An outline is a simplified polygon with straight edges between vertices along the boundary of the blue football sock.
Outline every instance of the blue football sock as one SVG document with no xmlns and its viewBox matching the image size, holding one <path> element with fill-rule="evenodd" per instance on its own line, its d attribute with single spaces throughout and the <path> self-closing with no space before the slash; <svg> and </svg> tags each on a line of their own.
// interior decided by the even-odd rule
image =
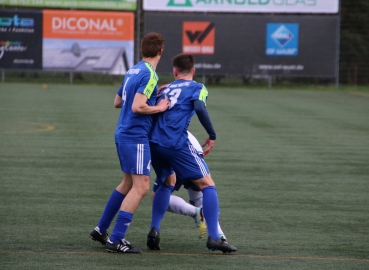
<svg viewBox="0 0 369 270">
<path fill-rule="evenodd" d="M 203 196 L 203 211 L 206 222 L 208 229 L 208 235 L 212 237 L 215 240 L 219 240 L 218 227 L 219 205 L 217 192 L 215 186 L 209 186 L 203 189 L 202 188 Z"/>
<path fill-rule="evenodd" d="M 110 241 L 115 242 L 119 242 L 119 240 L 124 239 L 126 234 L 126 232 L 133 218 L 133 214 L 128 212 L 123 211 L 119 211 L 118 215 L 114 228 L 110 237 Z"/>
<path fill-rule="evenodd" d="M 153 202 L 152 209 L 152 220 L 151 224 L 150 229 L 154 227 L 155 227 L 158 232 L 160 233 L 160 225 L 161 221 L 165 214 L 168 208 L 170 200 L 170 196 L 174 188 L 174 186 L 168 186 L 164 184 L 160 185 L 160 186 L 156 192 Z"/>
<path fill-rule="evenodd" d="M 125 197 L 125 195 L 120 193 L 116 190 L 114 190 L 111 195 L 107 203 L 103 213 L 99 221 L 98 226 L 100 230 L 101 233 L 105 233 L 109 227 L 113 219 L 119 210 L 123 201 Z"/>
</svg>

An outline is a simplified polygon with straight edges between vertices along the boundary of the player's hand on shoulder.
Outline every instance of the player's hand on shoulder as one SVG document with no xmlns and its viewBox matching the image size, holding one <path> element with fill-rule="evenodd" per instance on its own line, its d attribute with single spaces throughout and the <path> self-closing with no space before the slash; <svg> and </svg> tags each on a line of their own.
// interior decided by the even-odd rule
<svg viewBox="0 0 369 270">
<path fill-rule="evenodd" d="M 168 107 L 170 102 L 169 99 L 162 99 L 162 101 L 161 99 L 157 105 L 159 108 L 160 112 L 165 112 L 163 111 L 167 110 Z"/>
<path fill-rule="evenodd" d="M 214 146 L 215 144 L 215 140 L 210 140 L 210 138 L 207 138 L 205 142 L 202 145 L 202 147 L 205 147 L 206 145 L 208 146 L 203 152 L 203 156 L 206 157 L 210 152 Z"/>
<path fill-rule="evenodd" d="M 161 86 L 158 88 L 158 93 L 157 97 L 160 98 L 158 97 L 162 96 L 161 91 L 167 88 L 168 84 L 165 84 Z"/>
<path fill-rule="evenodd" d="M 167 88 L 168 84 L 163 84 L 165 85 L 160 86 L 158 90 L 158 94 L 160 94 L 160 93 L 163 89 Z"/>
</svg>

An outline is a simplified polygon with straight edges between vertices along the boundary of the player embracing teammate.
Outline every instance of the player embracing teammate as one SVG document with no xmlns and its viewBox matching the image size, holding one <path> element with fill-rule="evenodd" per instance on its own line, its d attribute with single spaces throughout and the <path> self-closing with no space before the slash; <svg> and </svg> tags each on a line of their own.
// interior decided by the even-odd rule
<svg viewBox="0 0 369 270">
<path fill-rule="evenodd" d="M 128 71 L 118 91 L 114 101 L 114 106 L 121 109 L 115 134 L 116 147 L 123 175 L 123 179 L 110 196 L 98 224 L 90 234 L 90 238 L 103 244 L 108 252 L 127 253 L 142 253 L 141 249 L 133 247 L 130 242 L 125 239 L 126 232 L 133 218 L 134 213 L 143 198 L 148 193 L 150 182 L 150 169 L 152 165 L 159 179 L 165 179 L 163 184 L 158 188 L 153 202 L 151 227 L 147 240 L 147 246 L 151 249 L 157 249 L 160 241 L 160 222 L 168 208 L 170 195 L 176 183 L 176 173 L 179 179 L 187 180 L 191 179 L 201 190 L 203 194 L 203 211 L 208 227 L 208 234 L 207 247 L 212 250 L 220 250 L 224 252 L 233 252 L 238 250 L 219 237 L 218 226 L 219 209 L 217 192 L 209 170 L 203 158 L 196 150 L 189 141 L 187 132 L 192 116 L 196 113 L 201 123 L 209 135 L 203 155 L 206 156 L 214 146 L 216 135 L 205 106 L 208 92 L 205 86 L 192 80 L 195 72 L 193 55 L 183 54 L 173 57 L 173 73 L 176 80 L 163 90 L 158 100 L 158 77 L 155 71 L 164 49 L 164 38 L 160 34 L 152 32 L 144 36 L 141 42 L 141 48 L 142 60 Z M 108 234 L 108 228 L 117 214 L 116 222 L 110 238 Z"/>
<path fill-rule="evenodd" d="M 141 249 L 133 247 L 130 242 L 124 238 L 133 218 L 135 212 L 141 201 L 148 191 L 150 186 L 151 157 L 149 141 L 149 134 L 152 127 L 153 120 L 152 115 L 163 111 L 168 108 L 168 100 L 164 99 L 157 103 L 158 85 L 157 87 L 158 77 L 155 71 L 164 49 L 164 38 L 160 33 L 151 32 L 144 36 L 141 41 L 141 48 L 142 60 L 127 71 L 122 84 L 118 91 L 114 101 L 114 107 L 121 107 L 121 111 L 119 117 L 115 134 L 115 139 L 116 147 L 123 175 L 123 180 L 112 193 L 109 198 L 105 208 L 95 229 L 90 233 L 90 237 L 106 246 L 107 252 L 128 253 L 142 253 Z M 117 216 L 116 222 L 110 238 L 108 236 L 108 228 L 116 214 Z"/>
</svg>

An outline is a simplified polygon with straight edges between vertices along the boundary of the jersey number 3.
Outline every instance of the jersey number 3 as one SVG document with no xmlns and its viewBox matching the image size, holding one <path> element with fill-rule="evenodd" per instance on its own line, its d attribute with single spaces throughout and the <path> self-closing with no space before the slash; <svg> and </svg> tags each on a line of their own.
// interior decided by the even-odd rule
<svg viewBox="0 0 369 270">
<path fill-rule="evenodd" d="M 169 99 L 170 101 L 170 103 L 168 109 L 171 109 L 177 102 L 182 90 L 181 88 L 176 88 L 172 90 L 171 90 L 168 88 L 164 90 L 163 93 L 165 95 L 165 99 Z"/>
</svg>

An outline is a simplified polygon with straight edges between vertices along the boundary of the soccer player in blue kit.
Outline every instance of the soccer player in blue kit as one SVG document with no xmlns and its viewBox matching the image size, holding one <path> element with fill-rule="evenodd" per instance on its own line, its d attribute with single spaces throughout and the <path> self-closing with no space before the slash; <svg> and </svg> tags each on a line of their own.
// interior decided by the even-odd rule
<svg viewBox="0 0 369 270">
<path fill-rule="evenodd" d="M 208 147 L 203 152 L 204 157 L 211 151 L 215 144 L 216 136 L 213 126 L 205 106 L 208 95 L 208 91 L 204 85 L 203 85 L 192 80 L 195 73 L 193 56 L 189 54 L 179 54 L 172 59 L 173 69 L 173 73 L 175 81 L 169 84 L 161 93 L 161 98 L 169 99 L 170 103 L 168 109 L 164 112 L 156 115 L 156 119 L 150 137 L 150 144 L 152 156 L 152 164 L 158 178 L 167 180 L 158 189 L 154 198 L 152 209 L 152 220 L 149 233 L 147 237 L 147 246 L 149 249 L 156 250 L 160 249 L 160 223 L 168 208 L 170 196 L 176 183 L 175 174 L 177 175 L 177 179 L 190 179 L 200 188 L 203 194 L 203 212 L 208 228 L 208 237 L 206 245 L 208 249 L 215 250 L 219 250 L 224 253 L 229 252 L 234 252 L 238 249 L 220 238 L 218 232 L 219 205 L 217 191 L 206 162 L 189 141 L 187 133 L 187 129 L 195 112 L 209 136 L 205 143 Z"/>
<path fill-rule="evenodd" d="M 126 232 L 133 218 L 134 213 L 142 199 L 147 194 L 150 184 L 151 155 L 149 143 L 149 133 L 152 127 L 153 120 L 152 115 L 164 111 L 168 108 L 169 100 L 163 99 L 157 103 L 158 87 L 157 85 L 158 77 L 155 71 L 164 49 L 164 39 L 162 35 L 154 32 L 150 32 L 143 37 L 141 41 L 141 48 L 142 60 L 134 66 L 128 70 L 114 100 L 114 105 L 118 107 L 121 103 L 121 110 L 115 134 L 115 139 L 116 147 L 123 175 L 123 180 L 112 193 L 108 201 L 97 226 L 90 234 L 90 238 L 105 245 L 108 252 L 129 253 L 142 253 L 141 249 L 133 247 L 125 238 Z M 113 219 L 118 212 L 115 226 L 109 239 L 107 230 Z"/>
<path fill-rule="evenodd" d="M 178 184 L 175 185 L 174 190 L 179 190 L 182 184 L 187 191 L 189 199 L 190 204 L 188 203 L 182 198 L 172 194 L 170 197 L 169 205 L 167 211 L 170 212 L 181 215 L 190 216 L 195 219 L 195 223 L 199 229 L 199 238 L 202 238 L 205 234 L 207 229 L 205 219 L 203 218 L 202 207 L 202 202 L 203 196 L 201 191 L 192 181 L 188 180 L 183 181 L 177 180 Z M 201 144 L 198 141 L 188 130 L 187 132 L 189 141 L 199 154 L 202 155 L 203 151 Z M 153 186 L 152 195 L 152 201 L 154 200 L 154 196 L 160 185 L 165 184 L 160 179 L 156 178 Z M 218 222 L 218 232 L 219 236 L 223 241 L 227 241 L 226 237 Z"/>
</svg>

